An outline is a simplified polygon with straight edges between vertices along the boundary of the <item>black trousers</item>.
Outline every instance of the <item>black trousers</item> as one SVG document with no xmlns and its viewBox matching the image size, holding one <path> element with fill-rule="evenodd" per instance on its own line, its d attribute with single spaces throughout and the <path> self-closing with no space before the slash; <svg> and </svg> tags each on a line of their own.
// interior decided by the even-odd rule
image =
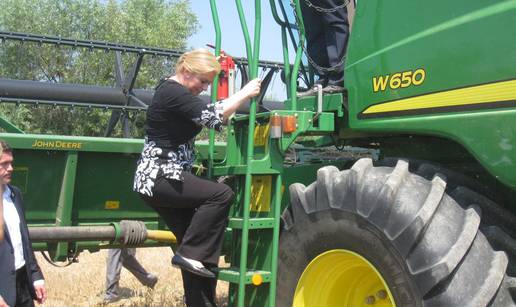
<svg viewBox="0 0 516 307">
<path fill-rule="evenodd" d="M 27 276 L 27 271 L 25 266 L 16 271 L 16 300 L 15 307 L 35 307 L 29 288 L 29 284 L 30 282 Z"/>
<path fill-rule="evenodd" d="M 142 196 L 145 202 L 150 206 L 162 217 L 169 228 L 175 235 L 179 244 L 176 252 L 185 257 L 200 261 L 208 267 L 218 265 L 224 232 L 228 219 L 229 210 L 234 194 L 230 187 L 224 184 L 200 178 L 189 173 L 183 172 L 184 182 L 162 178 L 157 179 L 153 191 L 154 197 Z M 204 306 L 215 306 L 215 295 L 216 279 L 212 279 L 201 277 L 183 270 L 182 274 L 187 306 L 191 307 Z"/>
<path fill-rule="evenodd" d="M 313 7 L 308 7 L 305 0 L 301 0 L 301 6 L 307 42 L 307 47 L 308 55 L 320 66 L 326 68 L 335 66 L 342 60 L 345 54 L 349 35 L 349 23 L 347 13 L 347 8 L 343 7 L 333 12 L 320 12 Z M 343 86 L 344 78 L 344 65 L 340 65 L 335 71 L 330 72 L 318 71 L 317 73 L 323 86 L 329 84 Z M 334 8 L 343 4 L 345 0 L 310 0 L 314 5 L 324 8 Z"/>
</svg>

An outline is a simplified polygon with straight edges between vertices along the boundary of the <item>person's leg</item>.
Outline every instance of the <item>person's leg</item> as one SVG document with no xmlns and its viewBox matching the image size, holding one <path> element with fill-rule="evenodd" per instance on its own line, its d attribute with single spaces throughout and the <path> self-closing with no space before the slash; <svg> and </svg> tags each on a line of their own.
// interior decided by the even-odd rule
<svg viewBox="0 0 516 307">
<path fill-rule="evenodd" d="M 323 13 L 322 23 L 324 28 L 324 36 L 326 51 L 328 58 L 328 67 L 335 67 L 335 70 L 328 74 L 328 85 L 333 85 L 341 87 L 344 85 L 344 59 L 346 51 L 349 34 L 349 25 L 347 13 L 347 8 L 344 6 L 332 12 Z M 324 0 L 321 6 L 337 8 L 337 7 L 342 6 L 342 1 L 334 0 Z"/>
<path fill-rule="evenodd" d="M 155 210 L 164 221 L 167 226 L 177 239 L 177 245 L 181 244 L 183 238 L 186 231 L 195 212 L 195 208 L 177 208 L 167 207 L 165 203 L 160 201 L 146 196 L 142 196 L 145 203 Z"/>
<path fill-rule="evenodd" d="M 181 228 L 187 227 L 178 248 L 177 253 L 185 257 L 213 265 L 217 266 L 224 232 L 227 222 L 230 204 L 234 194 L 227 185 L 200 178 L 189 173 L 183 173 L 184 182 L 162 179 L 156 182 L 153 192 L 160 203 L 154 202 L 154 204 L 147 202 L 152 206 L 196 209 L 193 214 L 191 221 L 174 221 L 181 223 Z M 177 228 L 177 226 L 169 225 L 171 227 Z"/>
<path fill-rule="evenodd" d="M 229 210 L 234 194 L 230 187 L 222 183 L 218 183 L 202 179 L 193 175 L 189 174 L 185 176 L 185 182 L 189 183 L 184 192 L 188 194 L 193 194 L 198 193 L 202 189 L 207 197 L 197 209 L 186 232 L 182 243 L 179 247 L 178 251 L 181 255 L 207 263 L 214 266 L 218 266 L 219 257 L 224 233 L 228 220 Z"/>
<path fill-rule="evenodd" d="M 144 267 L 139 263 L 135 256 L 136 254 L 136 248 L 123 248 L 121 254 L 121 258 L 123 267 L 130 271 L 143 285 L 153 288 L 158 280 L 156 276 L 146 271 Z"/>
<path fill-rule="evenodd" d="M 217 280 L 212 278 L 207 278 L 196 275 L 189 272 L 185 270 L 181 270 L 185 295 L 185 302 L 188 307 L 216 307 L 215 299 L 216 295 L 216 288 Z"/>
<path fill-rule="evenodd" d="M 304 26 L 308 56 L 320 67 L 326 67 L 329 65 L 329 61 L 326 49 L 326 43 L 324 34 L 323 19 L 322 15 L 315 8 L 307 6 L 306 1 L 301 1 L 301 8 Z M 325 72 L 314 67 L 319 78 L 318 83 L 324 87 L 327 83 L 327 77 Z"/>
<path fill-rule="evenodd" d="M 185 295 L 185 302 L 188 307 L 211 307 L 215 306 L 215 291 L 217 280 L 215 279 L 202 277 L 191 273 L 185 270 L 181 270 Z M 195 209 L 171 208 L 163 207 L 163 203 L 151 200 L 150 198 L 143 197 L 147 204 L 151 206 L 163 219 L 169 228 L 174 234 L 179 245 L 182 241 L 185 233 L 195 212 Z"/>
<path fill-rule="evenodd" d="M 16 300 L 15 307 L 35 307 L 34 302 L 30 293 L 29 286 L 29 281 L 25 267 L 23 267 L 17 271 L 16 276 Z"/>
<path fill-rule="evenodd" d="M 107 300 L 113 300 L 117 299 L 119 294 L 118 291 L 120 276 L 121 271 L 122 267 L 121 259 L 122 251 L 121 249 L 109 249 L 108 252 L 106 271 L 106 289 L 104 299 Z"/>
</svg>

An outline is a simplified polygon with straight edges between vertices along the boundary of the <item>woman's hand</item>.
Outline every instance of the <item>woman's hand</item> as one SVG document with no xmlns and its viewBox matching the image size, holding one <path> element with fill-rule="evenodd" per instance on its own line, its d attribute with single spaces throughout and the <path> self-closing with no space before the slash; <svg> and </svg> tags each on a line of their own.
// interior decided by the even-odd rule
<svg viewBox="0 0 516 307">
<path fill-rule="evenodd" d="M 256 96 L 260 93 L 261 87 L 261 79 L 257 78 L 256 78 L 247 83 L 242 89 L 241 91 L 243 91 L 247 98 L 251 98 Z"/>
<path fill-rule="evenodd" d="M 259 95 L 261 87 L 261 80 L 258 78 L 256 78 L 247 83 L 242 89 L 231 96 L 222 101 L 224 121 L 226 121 L 235 111 L 240 105 L 250 99 Z"/>
</svg>

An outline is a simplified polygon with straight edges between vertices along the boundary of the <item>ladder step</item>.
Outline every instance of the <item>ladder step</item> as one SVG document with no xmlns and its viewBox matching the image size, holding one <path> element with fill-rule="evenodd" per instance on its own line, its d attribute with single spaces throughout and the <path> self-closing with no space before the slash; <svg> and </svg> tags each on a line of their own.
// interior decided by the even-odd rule
<svg viewBox="0 0 516 307">
<path fill-rule="evenodd" d="M 249 224 L 249 229 L 265 229 L 274 228 L 275 223 L 275 219 L 273 218 L 250 218 L 248 222 Z M 242 218 L 230 218 L 230 220 L 228 226 L 229 228 L 242 229 L 244 224 L 244 219 Z"/>
<path fill-rule="evenodd" d="M 260 283 L 270 282 L 272 275 L 270 271 L 256 270 L 248 270 L 245 274 L 245 284 L 255 284 L 256 280 L 260 280 Z M 227 268 L 220 268 L 218 271 L 218 279 L 221 280 L 237 284 L 239 283 L 239 278 L 240 274 L 239 272 L 239 268 L 233 267 Z M 255 282 L 253 282 L 253 277 L 255 277 Z"/>
</svg>

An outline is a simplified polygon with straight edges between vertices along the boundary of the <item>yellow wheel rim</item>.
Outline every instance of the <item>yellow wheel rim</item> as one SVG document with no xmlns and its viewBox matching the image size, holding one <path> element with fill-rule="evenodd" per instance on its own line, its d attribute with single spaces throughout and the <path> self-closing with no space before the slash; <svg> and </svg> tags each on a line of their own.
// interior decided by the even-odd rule
<svg viewBox="0 0 516 307">
<path fill-rule="evenodd" d="M 390 291 L 381 275 L 371 263 L 360 255 L 351 251 L 338 249 L 340 250 L 331 250 L 319 255 L 310 262 L 302 274 L 295 291 L 293 303 L 293 307 L 358 307 L 362 306 L 387 307 L 395 306 L 394 300 Z"/>
</svg>

